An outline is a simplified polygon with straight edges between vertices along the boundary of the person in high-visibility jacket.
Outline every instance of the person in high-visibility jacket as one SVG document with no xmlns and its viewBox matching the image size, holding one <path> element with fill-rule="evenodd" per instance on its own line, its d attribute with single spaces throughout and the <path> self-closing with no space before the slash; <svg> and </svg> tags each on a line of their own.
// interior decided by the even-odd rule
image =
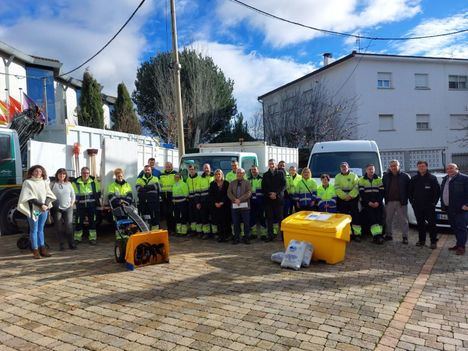
<svg viewBox="0 0 468 351">
<path fill-rule="evenodd" d="M 151 230 L 155 230 L 159 229 L 160 196 L 160 186 L 158 178 L 154 176 L 150 165 L 146 165 L 144 168 L 144 174 L 136 179 L 136 188 L 138 195 L 139 202 L 138 205 L 140 212 L 145 220 L 150 226 Z"/>
<path fill-rule="evenodd" d="M 296 192 L 297 184 L 302 180 L 302 176 L 298 174 L 295 166 L 289 166 L 289 172 L 286 178 L 286 191 L 287 195 L 285 197 L 285 217 L 286 217 L 292 214 L 294 208 L 297 212 L 297 199 Z"/>
<path fill-rule="evenodd" d="M 188 229 L 187 223 L 188 217 L 188 204 L 189 190 L 187 185 L 182 179 L 181 174 L 177 173 L 174 176 L 174 183 L 172 187 L 172 197 L 174 213 L 174 218 L 176 229 L 176 235 L 187 235 Z"/>
<path fill-rule="evenodd" d="M 171 162 L 166 162 L 164 171 L 161 174 L 159 178 L 161 187 L 161 216 L 165 218 L 168 232 L 174 234 L 176 227 L 173 215 L 174 209 L 173 210 L 172 192 L 172 188 L 174 184 L 175 180 L 175 176 L 176 172 L 173 170 L 173 166 Z"/>
<path fill-rule="evenodd" d="M 132 189 L 131 185 L 125 181 L 124 176 L 124 171 L 120 168 L 116 168 L 114 171 L 115 181 L 109 184 L 107 189 L 108 191 L 108 198 L 109 202 L 113 208 L 115 208 L 123 204 L 132 204 L 133 200 L 133 196 Z"/>
<path fill-rule="evenodd" d="M 75 244 L 82 242 L 83 230 L 83 224 L 86 218 L 88 219 L 89 242 L 91 245 L 95 245 L 97 240 L 96 225 L 96 221 L 97 207 L 100 207 L 101 190 L 99 181 L 90 175 L 90 171 L 88 167 L 83 167 L 81 170 L 81 176 L 75 179 L 72 185 L 74 189 L 76 197 L 76 219 L 74 237 Z"/>
<path fill-rule="evenodd" d="M 190 164 L 188 167 L 188 171 L 189 173 L 185 181 L 188 187 L 189 194 L 188 197 L 188 212 L 189 230 L 191 235 L 201 235 L 202 233 L 201 213 L 200 192 L 200 184 L 199 182 L 200 178 L 198 175 L 194 165 Z"/>
<path fill-rule="evenodd" d="M 231 182 L 237 179 L 237 169 L 239 166 L 238 161 L 234 160 L 233 160 L 231 162 L 231 171 L 228 172 L 225 176 L 225 180 L 228 180 L 226 181 Z"/>
<path fill-rule="evenodd" d="M 342 162 L 340 165 L 340 173 L 336 175 L 334 185 L 337 196 L 337 210 L 339 213 L 351 215 L 352 219 L 351 227 L 353 232 L 352 239 L 359 242 L 361 239 L 362 230 L 360 225 L 359 210 L 358 204 L 359 200 L 358 176 L 354 173 L 350 171 L 348 162 Z"/>
<path fill-rule="evenodd" d="M 312 177 L 311 170 L 306 166 L 302 171 L 301 175 L 302 179 L 297 183 L 297 187 L 295 188 L 295 192 L 297 200 L 297 206 L 300 211 L 304 210 L 309 211 L 314 210 L 317 198 L 317 184 Z"/>
<path fill-rule="evenodd" d="M 327 174 L 321 174 L 321 180 L 322 184 L 318 186 L 317 191 L 317 207 L 319 211 L 324 212 L 336 213 L 337 209 L 336 208 L 336 202 L 337 198 L 336 193 L 334 186 L 329 182 L 331 177 Z"/>
<path fill-rule="evenodd" d="M 211 182 L 214 180 L 214 175 L 211 171 L 211 168 L 209 164 L 203 164 L 203 174 L 199 178 L 199 188 L 200 210 L 201 230 L 203 234 L 202 239 L 207 239 L 212 237 L 212 234 L 210 224 L 210 214 L 212 205 L 209 201 L 209 190 Z"/>
<path fill-rule="evenodd" d="M 251 207 L 250 212 L 250 217 L 251 237 L 255 238 L 259 236 L 265 241 L 267 234 L 265 218 L 264 195 L 262 189 L 262 178 L 259 173 L 258 167 L 254 165 L 251 168 L 251 175 L 248 179 L 249 183 L 250 181 L 252 195 L 250 202 Z"/>
<path fill-rule="evenodd" d="M 379 244 L 383 244 L 384 241 L 382 233 L 383 229 L 383 206 L 384 188 L 382 179 L 375 174 L 375 167 L 372 163 L 366 166 L 366 174 L 359 179 L 359 189 L 361 200 L 362 210 L 361 215 L 366 218 L 366 222 L 370 225 L 370 230 L 375 243 Z"/>
</svg>

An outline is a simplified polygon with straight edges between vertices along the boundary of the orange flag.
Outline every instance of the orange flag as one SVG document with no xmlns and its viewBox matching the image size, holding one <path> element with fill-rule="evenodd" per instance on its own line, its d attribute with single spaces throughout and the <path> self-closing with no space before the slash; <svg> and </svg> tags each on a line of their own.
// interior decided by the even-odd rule
<svg viewBox="0 0 468 351">
<path fill-rule="evenodd" d="M 22 111 L 22 107 L 20 102 L 15 99 L 11 96 L 9 96 L 10 108 L 10 119 L 16 112 L 18 113 Z M 11 114 L 12 110 L 15 113 Z"/>
<path fill-rule="evenodd" d="M 4 115 L 8 116 L 9 112 L 8 105 L 6 102 L 0 100 L 0 112 L 3 112 Z"/>
</svg>

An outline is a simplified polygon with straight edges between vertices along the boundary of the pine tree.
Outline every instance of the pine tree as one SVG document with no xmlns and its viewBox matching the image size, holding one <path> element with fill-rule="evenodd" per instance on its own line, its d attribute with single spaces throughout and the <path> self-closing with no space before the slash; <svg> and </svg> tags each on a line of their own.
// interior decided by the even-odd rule
<svg viewBox="0 0 468 351">
<path fill-rule="evenodd" d="M 114 110 L 112 114 L 113 127 L 112 128 L 113 130 L 123 132 L 135 134 L 141 134 L 141 126 L 139 121 L 135 113 L 131 99 L 127 89 L 124 83 L 119 83 L 117 91 L 118 89 L 117 99 Z"/>
<path fill-rule="evenodd" d="M 104 124 L 104 115 L 102 98 L 101 93 L 101 87 L 93 77 L 90 72 L 86 70 L 83 75 L 83 81 L 79 105 L 78 118 L 79 125 L 102 129 Z"/>
</svg>

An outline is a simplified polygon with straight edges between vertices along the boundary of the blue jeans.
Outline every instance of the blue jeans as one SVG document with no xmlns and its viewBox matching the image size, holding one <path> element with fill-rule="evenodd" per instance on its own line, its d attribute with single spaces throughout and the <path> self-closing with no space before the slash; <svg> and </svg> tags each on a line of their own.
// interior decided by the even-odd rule
<svg viewBox="0 0 468 351">
<path fill-rule="evenodd" d="M 468 211 L 460 212 L 454 212 L 448 211 L 448 216 L 450 225 L 456 237 L 457 243 L 456 242 L 457 247 L 465 247 L 467 239 Z"/>
<path fill-rule="evenodd" d="M 48 215 L 48 211 L 40 213 L 36 222 L 32 218 L 28 217 L 28 221 L 29 225 L 31 248 L 35 250 L 45 245 L 44 234 L 44 228 Z"/>
<path fill-rule="evenodd" d="M 246 239 L 250 239 L 250 210 L 242 209 L 232 209 L 232 221 L 234 229 L 234 240 L 236 241 L 240 240 L 240 234 L 241 230 L 240 223 L 242 222 L 244 225 L 244 238 Z"/>
</svg>

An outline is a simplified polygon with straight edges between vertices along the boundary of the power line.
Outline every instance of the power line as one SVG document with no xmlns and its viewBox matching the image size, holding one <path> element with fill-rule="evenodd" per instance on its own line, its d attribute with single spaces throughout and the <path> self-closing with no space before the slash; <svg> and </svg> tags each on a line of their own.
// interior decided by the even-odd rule
<svg viewBox="0 0 468 351">
<path fill-rule="evenodd" d="M 416 40 L 425 39 L 448 36 L 455 35 L 463 33 L 468 32 L 468 28 L 456 31 L 449 32 L 438 34 L 422 36 L 404 37 L 377 37 L 365 36 L 349 33 L 330 30 L 320 28 L 307 25 L 281 17 L 260 9 L 245 3 L 239 0 L 228 0 L 245 7 L 251 10 L 268 17 L 301 27 L 312 30 L 324 33 L 348 37 L 352 37 L 360 39 L 376 40 L 383 41 L 401 41 Z"/>
<path fill-rule="evenodd" d="M 67 75 L 79 69 L 92 60 L 104 50 L 120 33 L 132 19 L 144 3 L 147 0 L 142 0 L 140 3 L 131 15 L 126 21 L 120 28 L 111 38 L 105 45 L 92 56 L 80 65 L 73 69 L 67 72 L 60 75 L 59 77 L 62 76 Z"/>
</svg>

